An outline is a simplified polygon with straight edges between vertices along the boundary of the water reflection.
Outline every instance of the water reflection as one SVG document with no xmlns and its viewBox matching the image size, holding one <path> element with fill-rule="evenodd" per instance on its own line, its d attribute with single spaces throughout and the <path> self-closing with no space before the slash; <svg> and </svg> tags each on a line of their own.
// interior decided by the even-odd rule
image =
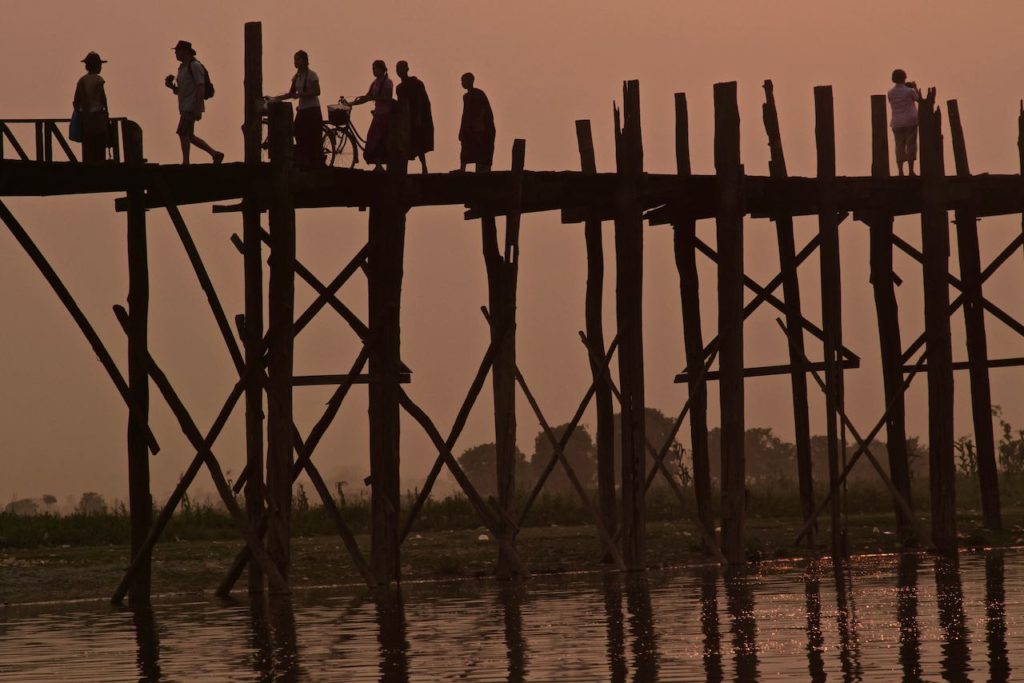
<svg viewBox="0 0 1024 683">
<path fill-rule="evenodd" d="M 400 591 L 396 590 L 377 597 L 375 601 L 377 622 L 379 626 L 378 636 L 380 659 L 380 681 L 387 683 L 402 683 L 409 680 L 409 673 L 407 627 L 404 602 Z"/>
<path fill-rule="evenodd" d="M 714 569 L 706 569 L 701 572 L 700 599 L 701 606 L 700 613 L 701 629 L 703 636 L 703 659 L 705 678 L 710 683 L 720 683 L 724 680 L 721 650 L 721 638 L 718 611 L 718 572 Z"/>
<path fill-rule="evenodd" d="M 725 583 L 727 607 L 731 620 L 731 628 L 733 647 L 735 658 L 735 674 L 738 681 L 754 681 L 758 679 L 757 625 L 754 613 L 755 602 L 749 575 L 738 572 L 726 575 Z"/>
<path fill-rule="evenodd" d="M 291 600 L 256 596 L 249 603 L 191 602 L 159 605 L 157 611 L 106 609 L 90 605 L 25 609 L 0 608 L 0 682 L 128 680 L 399 681 L 677 681 L 837 680 L 854 681 L 1012 680 L 1013 661 L 1024 648 L 1024 552 L 1012 551 L 962 556 L 960 566 L 925 556 L 861 558 L 835 572 L 828 563 L 764 565 L 750 574 L 723 575 L 715 568 L 653 572 L 646 575 L 609 574 L 538 577 L 526 583 L 456 582 L 449 584 L 411 584 L 389 596 L 356 598 L 335 592 L 297 593 Z"/>
<path fill-rule="evenodd" d="M 525 599 L 526 589 L 520 581 L 502 586 L 498 593 L 498 601 L 503 609 L 504 617 L 504 628 L 508 662 L 507 679 L 510 683 L 518 683 L 525 680 L 527 668 L 526 647 L 523 626 L 522 605 Z"/>
<path fill-rule="evenodd" d="M 970 669 L 969 631 L 967 625 L 963 602 L 963 593 L 959 569 L 956 560 L 936 559 L 934 569 L 939 623 L 942 634 L 942 657 L 941 665 L 944 679 L 952 681 L 968 681 L 967 673 Z"/>
<path fill-rule="evenodd" d="M 1001 683 L 1010 680 L 1009 653 L 1007 643 L 1005 573 L 1005 553 L 999 550 L 990 552 L 985 559 L 985 572 L 986 632 L 987 637 L 990 680 L 993 683 Z"/>
<path fill-rule="evenodd" d="M 818 566 L 814 564 L 809 569 L 805 577 L 805 601 L 807 616 L 806 620 L 808 672 L 812 683 L 818 683 L 827 679 L 824 658 L 824 638 L 821 620 L 821 601 L 820 574 Z"/>
<path fill-rule="evenodd" d="M 922 679 L 921 656 L 920 649 L 921 633 L 918 621 L 918 580 L 919 560 L 916 555 L 910 554 L 900 557 L 897 572 L 897 619 L 899 630 L 899 657 L 905 683 L 920 683 Z"/>
<path fill-rule="evenodd" d="M 140 681 L 159 681 L 161 677 L 160 662 L 160 645 L 159 636 L 153 612 L 151 607 L 140 607 L 133 609 L 132 618 L 135 629 L 135 637 L 137 648 L 136 664 L 138 668 Z"/>
<path fill-rule="evenodd" d="M 860 655 L 856 609 L 852 588 L 852 577 L 847 563 L 833 564 L 833 574 L 835 583 L 837 610 L 836 617 L 840 648 L 839 655 L 841 668 L 844 682 L 858 681 L 862 680 L 863 674 Z"/>
</svg>

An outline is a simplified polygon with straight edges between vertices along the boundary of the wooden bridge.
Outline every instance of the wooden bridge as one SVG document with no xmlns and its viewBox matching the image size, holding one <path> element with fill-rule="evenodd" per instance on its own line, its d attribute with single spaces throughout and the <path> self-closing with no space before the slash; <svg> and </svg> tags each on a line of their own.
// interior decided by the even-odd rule
<svg viewBox="0 0 1024 683">
<path fill-rule="evenodd" d="M 476 174 L 408 175 L 403 147 L 403 110 L 398 107 L 393 159 L 385 173 L 346 169 L 297 170 L 292 163 L 292 105 L 269 105 L 269 162 L 261 152 L 262 40 L 260 23 L 245 26 L 245 161 L 237 164 L 180 166 L 146 163 L 138 124 L 122 121 L 123 162 L 89 166 L 77 163 L 56 122 L 34 122 L 36 158 L 31 159 L 13 133 L 16 122 L 0 122 L 0 133 L 19 157 L 0 161 L 0 197 L 124 192 L 114 205 L 127 216 L 129 285 L 128 308 L 114 307 L 128 340 L 128 368 L 123 372 L 18 218 L 0 201 L 0 217 L 59 297 L 97 355 L 129 409 L 128 461 L 132 531 L 131 564 L 112 599 L 149 600 L 151 551 L 197 473 L 206 466 L 245 543 L 218 590 L 227 594 L 249 564 L 249 590 L 288 591 L 292 483 L 301 472 L 307 473 L 363 578 L 373 588 L 400 580 L 400 549 L 442 469 L 447 467 L 499 545 L 496 572 L 502 578 L 529 576 L 528 561 L 517 549 L 516 536 L 552 470 L 562 468 L 591 516 L 606 555 L 621 571 L 645 568 L 645 491 L 662 475 L 682 501 L 689 495 L 669 472 L 665 457 L 683 421 L 689 420 L 698 527 L 708 554 L 734 566 L 745 563 L 744 378 L 787 374 L 791 381 L 801 502 L 805 523 L 797 540 L 815 541 L 817 516 L 829 507 L 832 556 L 845 556 L 840 486 L 860 457 L 868 460 L 891 493 L 901 541 L 954 555 L 957 548 L 954 487 L 953 372 L 968 370 L 986 526 L 1001 526 L 988 368 L 1024 364 L 1021 358 L 989 359 L 986 345 L 985 312 L 1024 335 L 1024 326 L 983 294 L 983 283 L 1024 244 L 1019 235 L 989 265 L 980 263 L 978 217 L 1024 212 L 1024 184 L 1020 175 L 971 175 L 955 100 L 945 105 L 956 173 L 947 176 L 943 154 L 943 117 L 932 90 L 920 106 L 921 177 L 890 177 L 885 97 L 871 97 L 873 165 L 869 177 L 837 177 L 832 87 L 815 88 L 817 177 L 790 177 L 787 171 L 771 82 L 765 82 L 764 128 L 772 155 L 767 175 L 749 175 L 741 162 L 736 83 L 715 84 L 714 175 L 691 172 L 686 96 L 676 94 L 676 174 L 644 173 L 638 81 L 624 83 L 622 107 L 614 110 L 616 170 L 597 173 L 589 121 L 576 121 L 580 171 L 526 171 L 524 140 L 514 141 L 511 170 Z M 490 340 L 453 425 L 443 431 L 403 388 L 413 373 L 401 360 L 400 332 L 405 220 L 409 210 L 426 205 L 464 205 L 467 220 L 481 220 Z M 583 346 L 593 377 L 564 433 L 556 435 L 516 362 L 516 300 L 520 228 L 524 214 L 560 210 L 562 222 L 582 224 L 588 260 Z M 148 345 L 149 288 L 146 211 L 167 210 L 203 289 L 238 374 L 213 422 L 204 430 L 181 400 Z M 645 224 L 673 229 L 687 367 L 675 380 L 688 384 L 688 396 L 665 443 L 650 443 L 645 428 L 642 277 Z M 844 410 L 844 370 L 859 367 L 859 357 L 842 344 L 839 229 L 851 217 L 871 230 L 870 273 L 878 319 L 885 406 L 872 428 L 859 432 Z M 311 456 L 353 385 L 369 385 L 371 550 L 365 558 Z M 322 282 L 295 258 L 295 209 L 340 206 L 368 208 L 368 242 L 330 282 Z M 231 321 L 224 310 L 178 206 L 201 203 L 242 215 L 243 236 L 232 238 L 244 259 L 245 312 Z M 345 375 L 294 376 L 293 341 L 315 316 L 328 310 L 342 317 L 364 343 Z M 148 461 L 160 448 L 148 425 L 151 386 L 165 399 L 195 451 L 191 466 L 153 520 Z M 487 377 L 493 378 L 497 497 L 485 501 L 452 454 Z M 904 392 L 923 373 L 928 385 L 931 529 L 922 529 L 914 512 L 904 420 Z M 553 446 L 553 455 L 521 510 L 513 507 L 517 391 L 522 393 Z M 424 429 L 438 452 L 412 509 L 402 511 L 399 484 L 399 414 L 403 409 Z M 743 355 L 744 319 L 765 303 L 777 309 L 790 352 L 786 366 L 746 367 Z M 921 262 L 925 297 L 925 332 L 905 346 L 895 298 L 894 248 Z M 743 273 L 745 216 L 770 218 L 776 225 L 781 272 L 764 285 Z M 562 452 L 591 402 L 596 403 L 599 492 L 595 503 Z M 229 485 L 213 448 L 230 414 L 243 398 L 246 412 L 246 466 L 234 486 Z M 720 382 L 722 458 L 720 538 L 716 533 L 708 458 L 706 382 Z M 332 385 L 335 391 L 314 428 L 303 436 L 292 421 L 292 387 L 309 384 Z M 825 395 L 829 472 L 811 474 L 808 380 Z M 614 220 L 616 329 L 606 334 L 601 321 L 604 269 L 601 223 Z M 697 252 L 717 262 L 717 336 L 709 338 L 699 311 Z M 821 264 L 821 326 L 804 317 L 796 269 L 816 252 Z M 342 284 L 362 271 L 368 279 L 369 319 L 362 321 L 336 296 Z M 923 248 L 919 251 L 892 233 L 894 216 L 920 214 Z M 967 362 L 953 362 L 950 316 L 964 307 Z M 792 218 L 816 214 L 819 233 L 797 250 Z M 949 211 L 955 212 L 960 277 L 950 274 Z M 702 218 L 715 220 L 718 250 L 698 239 L 695 226 Z M 318 294 L 305 311 L 294 310 L 296 277 Z M 804 351 L 806 334 L 823 341 L 824 358 L 811 362 Z M 889 466 L 879 464 L 870 447 L 885 428 Z M 814 478 L 830 482 L 825 500 L 815 500 Z M 621 472 L 615 473 L 613 439 L 621 438 Z M 844 468 L 845 434 L 858 445 Z M 263 279 L 269 271 L 268 318 L 264 320 Z M 622 412 L 622 433 L 613 435 L 614 405 Z M 54 140 L 70 161 L 54 160 Z M 608 370 L 617 353 L 618 377 Z"/>
</svg>

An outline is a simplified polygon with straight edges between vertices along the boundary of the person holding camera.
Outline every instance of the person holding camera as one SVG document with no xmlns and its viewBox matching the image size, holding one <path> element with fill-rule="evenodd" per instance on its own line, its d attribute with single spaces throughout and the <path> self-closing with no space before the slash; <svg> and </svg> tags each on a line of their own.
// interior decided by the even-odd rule
<svg viewBox="0 0 1024 683">
<path fill-rule="evenodd" d="M 205 67 L 195 58 L 196 52 L 189 41 L 179 40 L 173 49 L 177 60 L 181 63 L 176 78 L 169 74 L 165 80 L 165 85 L 177 95 L 180 118 L 176 132 L 180 139 L 182 152 L 182 163 L 187 166 L 190 162 L 190 146 L 194 145 L 210 154 L 214 164 L 220 164 L 225 156 L 195 135 L 195 125 L 205 110 L 205 102 L 208 90 L 208 74 Z"/>
<path fill-rule="evenodd" d="M 907 162 L 910 177 L 915 175 L 914 168 L 917 154 L 918 104 L 921 98 L 921 93 L 914 81 L 908 82 L 906 72 L 901 69 L 895 69 L 892 74 L 893 87 L 888 91 L 888 100 L 892 111 L 891 126 L 894 136 L 896 157 L 899 175 L 904 176 L 903 163 Z"/>
</svg>

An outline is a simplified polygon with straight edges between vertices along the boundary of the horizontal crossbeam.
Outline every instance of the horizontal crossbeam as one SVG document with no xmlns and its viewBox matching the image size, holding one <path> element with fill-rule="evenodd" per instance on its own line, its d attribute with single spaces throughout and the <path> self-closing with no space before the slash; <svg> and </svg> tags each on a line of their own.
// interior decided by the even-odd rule
<svg viewBox="0 0 1024 683">
<path fill-rule="evenodd" d="M 781 375 L 788 375 L 795 370 L 804 372 L 815 371 L 823 371 L 827 365 L 823 362 L 813 362 L 809 364 L 784 364 L 753 367 L 744 369 L 743 377 L 748 378 Z M 855 369 L 860 367 L 860 358 L 844 359 L 841 364 L 843 369 Z M 676 375 L 674 383 L 685 383 L 689 382 L 689 375 L 686 371 Z M 708 371 L 704 377 L 705 381 L 719 380 L 720 371 Z"/>
<path fill-rule="evenodd" d="M 292 386 L 333 386 L 342 384 L 350 381 L 348 374 L 312 374 L 310 375 L 298 375 L 292 377 Z M 356 376 L 351 382 L 353 384 L 369 384 L 369 374 L 361 374 Z M 411 382 L 411 377 L 410 373 L 399 373 L 399 384 L 407 384 Z"/>
</svg>

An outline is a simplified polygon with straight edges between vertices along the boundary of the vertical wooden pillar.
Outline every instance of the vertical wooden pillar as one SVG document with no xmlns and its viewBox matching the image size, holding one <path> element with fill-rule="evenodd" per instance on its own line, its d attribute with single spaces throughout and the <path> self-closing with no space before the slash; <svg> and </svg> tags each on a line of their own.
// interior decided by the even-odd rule
<svg viewBox="0 0 1024 683">
<path fill-rule="evenodd" d="M 371 345 L 369 361 L 369 404 L 371 495 L 371 569 L 378 584 L 384 586 L 400 579 L 399 536 L 400 494 L 400 427 L 399 414 L 400 382 L 400 312 L 404 262 L 404 244 L 407 207 L 401 202 L 401 191 L 407 171 L 408 159 L 400 143 L 408 140 L 408 109 L 396 107 L 390 137 L 393 143 L 390 151 L 384 199 L 370 207 L 367 264 L 369 341 Z"/>
<path fill-rule="evenodd" d="M 903 390 L 902 351 L 898 307 L 895 291 L 896 274 L 893 269 L 893 216 L 873 212 L 865 217 L 870 230 L 870 280 L 872 285 L 878 323 L 885 406 L 890 406 L 886 419 L 887 447 L 890 476 L 897 491 L 912 507 L 911 486 L 905 420 L 905 403 Z M 886 96 L 874 94 L 871 98 L 872 155 L 871 175 L 876 178 L 890 177 Z M 898 535 L 904 546 L 914 543 L 914 520 L 908 519 L 901 506 L 894 501 Z"/>
<path fill-rule="evenodd" d="M 246 336 L 243 340 L 246 364 L 250 365 L 256 361 L 252 340 L 262 340 L 264 333 L 262 243 L 260 233 L 261 212 L 254 193 L 243 198 L 244 280 L 244 303 Z M 263 391 L 259 377 L 255 372 L 248 382 L 245 391 L 246 455 L 248 476 L 245 486 L 246 511 L 250 522 L 256 529 L 264 513 L 263 438 Z M 262 27 L 260 22 L 246 22 L 244 30 L 245 51 L 244 60 L 244 159 L 246 164 L 255 167 L 261 163 L 262 126 L 257 106 L 262 94 Z M 249 562 L 249 593 L 263 592 L 263 575 L 258 563 Z"/>
<path fill-rule="evenodd" d="M 982 289 L 980 256 L 977 217 L 968 210 L 957 209 L 955 215 L 960 272 L 964 293 L 964 317 L 971 389 L 972 409 L 983 515 L 985 527 L 997 530 L 1002 528 L 1000 498 L 993 429 L 991 391 L 988 366 L 987 339 L 983 308 L 981 304 Z M 951 99 L 947 104 L 956 172 L 960 176 L 971 176 L 957 101 Z"/>
<path fill-rule="evenodd" d="M 941 113 L 935 109 L 935 94 L 932 88 L 919 108 L 921 144 L 922 208 L 922 240 L 928 387 L 930 475 L 933 543 L 939 553 L 954 557 L 957 549 L 955 506 L 955 467 L 953 449 L 953 377 L 948 282 L 949 244 L 949 227 L 944 195 L 945 187 Z"/>
<path fill-rule="evenodd" d="M 127 434 L 131 549 L 132 557 L 136 557 L 143 547 L 151 527 L 153 503 L 150 490 L 149 459 L 147 428 L 149 417 L 148 338 L 149 284 L 146 215 L 144 190 L 141 184 L 135 184 L 128 190 L 127 243 L 129 280 L 128 363 L 128 380 L 131 411 Z M 148 555 L 137 572 L 129 589 L 129 602 L 134 605 L 146 604 L 150 601 L 151 579 L 151 561 Z M 129 121 L 126 125 L 126 161 L 130 164 L 143 164 L 143 143 L 141 127 Z"/>
<path fill-rule="evenodd" d="M 588 354 L 593 380 L 597 384 L 595 394 L 598 495 L 602 521 L 610 535 L 614 536 L 618 526 L 616 504 L 616 478 L 614 458 L 614 424 L 612 394 L 608 381 L 607 371 L 599 375 L 601 370 L 593 354 Z M 585 299 L 585 321 L 586 333 L 591 345 L 603 352 L 606 347 L 603 329 L 603 302 L 604 260 L 602 222 L 599 216 L 589 216 L 585 222 L 585 237 L 587 257 L 587 277 Z M 577 120 L 576 130 L 582 173 L 593 174 L 597 172 L 590 120 Z M 611 563 L 611 556 L 606 554 L 605 561 Z"/>
<path fill-rule="evenodd" d="M 704 370 L 705 361 L 700 308 L 699 285 L 695 254 L 696 219 L 679 215 L 674 224 L 674 255 L 679 278 L 681 311 L 682 315 L 687 373 L 690 383 L 688 387 L 690 411 L 689 415 L 694 486 L 698 521 L 705 529 L 707 537 L 715 538 L 715 526 L 712 507 L 707 425 L 707 386 Z M 675 129 L 677 174 L 681 177 L 692 176 L 688 132 L 688 107 L 685 93 L 675 93 Z M 699 378 L 695 387 L 692 383 Z M 711 550 L 705 545 L 705 551 Z"/>
<path fill-rule="evenodd" d="M 743 334 L 743 209 L 741 195 L 744 171 L 740 159 L 740 125 L 736 82 L 714 84 L 715 129 L 714 152 L 718 191 L 718 205 L 716 221 L 717 245 L 719 254 L 718 275 L 718 307 L 721 429 L 722 513 L 722 551 L 731 565 L 744 565 L 745 475 L 744 433 L 745 429 Z"/>
<path fill-rule="evenodd" d="M 790 374 L 794 419 L 794 428 L 802 517 L 806 520 L 812 517 L 815 509 L 814 498 L 812 457 L 811 453 L 808 396 L 806 373 L 802 368 L 805 362 L 805 351 L 803 329 L 800 319 L 801 301 L 797 268 L 793 221 L 791 215 L 778 215 L 773 218 L 776 228 L 780 268 L 783 277 L 782 284 L 787 310 L 785 316 L 787 329 L 790 336 L 788 347 L 791 370 Z M 769 143 L 770 154 L 769 171 L 771 177 L 780 179 L 788 176 L 772 82 L 767 79 L 764 83 L 766 101 L 762 110 L 764 124 Z M 814 546 L 817 527 L 815 523 L 809 529 L 806 537 L 808 545 Z"/>
<path fill-rule="evenodd" d="M 271 248 L 268 310 L 270 339 L 268 352 L 267 417 L 267 488 L 269 501 L 267 549 L 278 570 L 287 580 L 290 561 L 290 522 L 292 487 L 293 443 L 292 383 L 294 336 L 294 271 L 296 240 L 295 231 L 295 214 L 290 184 L 293 158 L 292 105 L 285 102 L 274 102 L 269 105 L 269 139 L 273 186 L 270 199 L 269 226 Z"/>
<path fill-rule="evenodd" d="M 488 282 L 489 304 L 491 315 L 490 329 L 492 342 L 497 344 L 492 369 L 496 457 L 497 499 L 499 507 L 506 513 L 499 518 L 498 530 L 506 542 L 500 543 L 496 575 L 502 579 L 511 578 L 515 572 L 514 558 L 508 557 L 504 550 L 506 543 L 514 545 L 516 530 L 506 521 L 512 518 L 515 487 L 516 433 L 517 427 L 515 398 L 516 382 L 516 308 L 518 261 L 518 207 L 510 207 L 506 224 L 504 256 L 499 249 L 496 222 L 494 216 L 486 216 L 481 220 L 483 252 Z M 514 194 L 521 198 L 522 173 L 525 163 L 525 140 L 515 140 L 512 154 L 512 166 Z"/>
<path fill-rule="evenodd" d="M 841 356 L 842 341 L 840 265 L 838 219 L 832 196 L 836 165 L 833 99 L 831 86 L 819 86 L 814 88 L 815 114 L 815 130 L 817 154 L 817 172 L 819 187 L 819 233 L 821 238 L 820 259 L 823 334 L 826 391 L 833 399 L 826 401 L 826 427 L 831 498 L 831 543 L 833 560 L 845 556 L 844 530 L 841 521 L 841 499 L 838 487 L 840 448 L 838 413 L 843 405 L 843 390 Z"/>
<path fill-rule="evenodd" d="M 643 238 L 642 207 L 639 200 L 639 189 L 643 172 L 643 155 L 638 80 L 624 82 L 623 91 L 624 99 L 621 126 L 619 111 L 615 110 L 615 133 L 617 168 L 619 179 L 616 195 L 615 241 L 616 249 L 616 290 L 617 322 L 620 341 L 619 362 L 621 404 L 621 433 L 622 539 L 624 560 L 629 570 L 641 570 L 644 566 L 645 536 L 645 448 L 646 444 L 642 318 Z"/>
</svg>

